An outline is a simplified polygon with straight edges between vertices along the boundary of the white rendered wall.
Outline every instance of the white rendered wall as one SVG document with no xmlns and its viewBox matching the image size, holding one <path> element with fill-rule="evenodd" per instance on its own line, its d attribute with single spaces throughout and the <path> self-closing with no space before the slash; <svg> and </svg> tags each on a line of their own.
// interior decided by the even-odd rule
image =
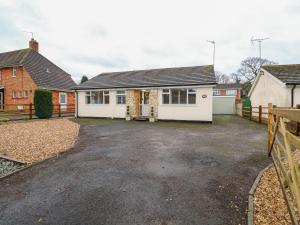
<svg viewBox="0 0 300 225">
<path fill-rule="evenodd" d="M 212 87 L 199 87 L 197 88 L 196 89 L 196 104 L 186 105 L 174 105 L 170 104 L 168 105 L 163 105 L 162 102 L 162 89 L 158 90 L 159 101 L 158 112 L 158 119 L 173 120 L 183 120 L 206 121 L 212 121 Z M 201 97 L 206 94 L 206 98 Z"/>
<path fill-rule="evenodd" d="M 112 90 L 108 93 L 110 93 L 110 104 L 85 104 L 85 91 L 79 91 L 78 94 L 78 116 L 81 117 L 100 117 L 119 118 L 125 118 L 126 114 L 126 105 L 124 104 L 120 105 L 116 103 L 116 91 Z"/>
<path fill-rule="evenodd" d="M 250 98 L 252 105 L 252 106 L 256 107 L 260 105 L 265 106 L 267 106 L 269 102 L 270 103 L 279 107 L 289 107 L 291 103 L 290 102 L 290 94 L 291 96 L 290 88 L 288 88 L 282 83 L 275 78 L 266 71 L 264 71 L 264 75 L 261 75 L 255 87 L 254 88 Z"/>
</svg>

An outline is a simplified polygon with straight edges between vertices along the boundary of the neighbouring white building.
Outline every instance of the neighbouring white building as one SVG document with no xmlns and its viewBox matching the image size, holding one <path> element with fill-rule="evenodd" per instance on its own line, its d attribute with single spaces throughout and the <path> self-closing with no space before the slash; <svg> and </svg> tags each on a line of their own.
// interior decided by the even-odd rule
<svg viewBox="0 0 300 225">
<path fill-rule="evenodd" d="M 300 64 L 292 64 L 290 65 L 266 65 L 261 68 L 249 93 L 250 98 L 252 106 L 260 106 L 258 105 L 267 106 L 269 102 L 278 107 L 294 107 L 298 104 L 300 104 Z"/>
<path fill-rule="evenodd" d="M 91 117 L 122 118 L 129 117 L 132 119 L 149 118 L 151 117 L 157 120 L 176 120 L 203 121 L 212 122 L 212 110 L 213 88 L 216 84 L 216 80 L 213 66 L 203 66 L 159 69 L 129 71 L 123 72 L 103 73 L 80 85 L 75 88 L 77 98 L 76 105 L 76 117 Z"/>
</svg>

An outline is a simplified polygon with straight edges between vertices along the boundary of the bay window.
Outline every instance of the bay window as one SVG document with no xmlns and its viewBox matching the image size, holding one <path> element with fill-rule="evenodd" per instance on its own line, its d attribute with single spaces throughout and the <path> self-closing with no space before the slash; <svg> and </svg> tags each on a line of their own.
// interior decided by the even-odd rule
<svg viewBox="0 0 300 225">
<path fill-rule="evenodd" d="M 194 89 L 188 88 L 190 89 L 184 88 L 180 88 L 182 89 L 163 89 L 162 92 L 162 104 L 183 104 L 181 105 L 188 104 L 196 104 L 196 90 Z"/>
</svg>

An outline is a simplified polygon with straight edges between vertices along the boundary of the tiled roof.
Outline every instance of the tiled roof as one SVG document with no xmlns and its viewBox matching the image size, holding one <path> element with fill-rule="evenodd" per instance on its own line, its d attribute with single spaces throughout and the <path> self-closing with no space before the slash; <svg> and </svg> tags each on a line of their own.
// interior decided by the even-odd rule
<svg viewBox="0 0 300 225">
<path fill-rule="evenodd" d="M 56 89 L 69 90 L 76 85 L 69 74 L 64 71 L 46 58 L 39 53 L 29 48 L 10 52 L 0 53 L 0 68 L 16 66 L 23 66 L 30 75 L 39 88 L 40 87 L 52 89 Z"/>
<path fill-rule="evenodd" d="M 223 83 L 225 84 L 221 83 L 223 84 L 218 84 L 213 88 L 216 89 L 240 89 L 242 88 L 242 84 L 232 83 Z"/>
<path fill-rule="evenodd" d="M 281 81 L 286 84 L 300 84 L 300 64 L 291 64 L 287 65 L 267 65 L 261 67 L 270 73 Z"/>
<path fill-rule="evenodd" d="M 103 73 L 80 85 L 75 88 L 76 89 L 111 88 L 124 88 L 147 87 L 177 86 L 200 85 L 205 85 L 216 84 L 216 78 L 214 73 L 214 69 L 212 65 L 206 66 L 184 67 L 157 69 L 141 70 L 121 72 Z"/>
</svg>

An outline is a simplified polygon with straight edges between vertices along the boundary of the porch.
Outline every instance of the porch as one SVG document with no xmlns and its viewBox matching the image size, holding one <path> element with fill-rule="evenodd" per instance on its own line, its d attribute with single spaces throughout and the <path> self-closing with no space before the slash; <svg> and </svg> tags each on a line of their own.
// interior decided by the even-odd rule
<svg viewBox="0 0 300 225">
<path fill-rule="evenodd" d="M 133 90 L 127 90 L 126 100 L 127 106 L 126 112 L 126 116 L 133 120 L 143 121 L 147 121 L 151 117 L 156 119 L 157 118 L 158 98 L 158 90 L 150 89 L 135 89 Z"/>
</svg>

